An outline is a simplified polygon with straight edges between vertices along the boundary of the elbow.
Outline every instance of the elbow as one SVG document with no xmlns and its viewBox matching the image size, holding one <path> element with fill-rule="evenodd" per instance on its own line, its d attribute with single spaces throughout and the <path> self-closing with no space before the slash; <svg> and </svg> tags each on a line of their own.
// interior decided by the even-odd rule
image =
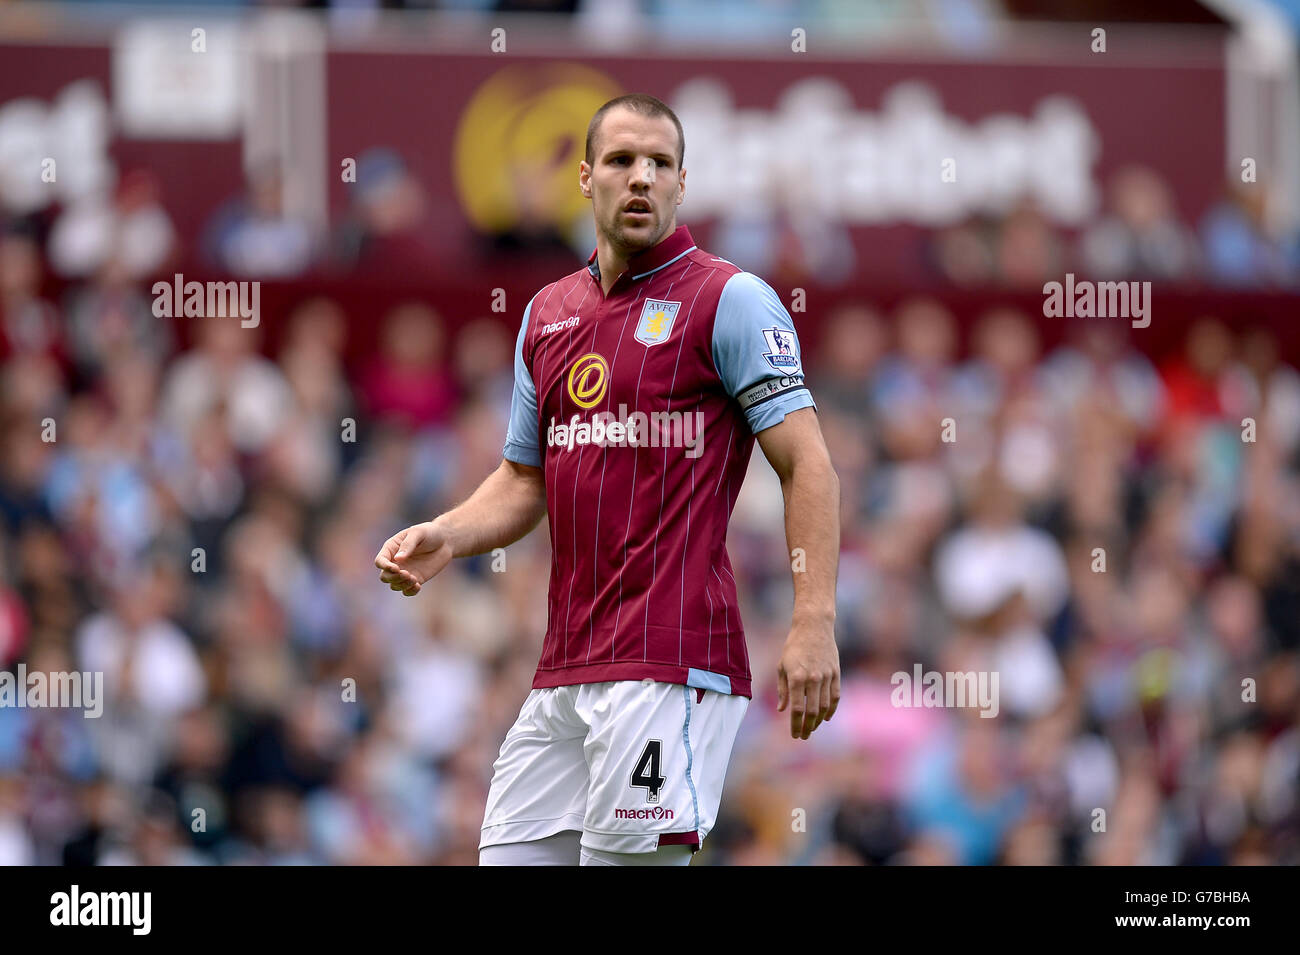
<svg viewBox="0 0 1300 955">
<path fill-rule="evenodd" d="M 542 468 L 523 464 L 504 458 L 500 470 L 516 490 L 514 493 L 527 499 L 531 502 L 539 520 L 546 512 L 546 493 L 544 472 Z"/>
<path fill-rule="evenodd" d="M 841 494 L 839 477 L 830 459 L 827 449 L 823 446 L 815 457 L 815 467 L 816 481 L 820 488 L 820 492 L 824 496 L 833 512 L 837 514 L 841 511 Z"/>
<path fill-rule="evenodd" d="M 821 447 L 815 452 L 803 455 L 791 462 L 790 467 L 779 475 L 783 489 L 788 493 L 795 485 L 814 486 L 838 506 L 840 498 L 840 482 L 826 449 Z"/>
<path fill-rule="evenodd" d="M 838 513 L 841 504 L 840 489 L 840 481 L 828 455 L 825 455 L 822 464 L 822 469 L 824 474 L 823 481 L 827 496 Z"/>
</svg>

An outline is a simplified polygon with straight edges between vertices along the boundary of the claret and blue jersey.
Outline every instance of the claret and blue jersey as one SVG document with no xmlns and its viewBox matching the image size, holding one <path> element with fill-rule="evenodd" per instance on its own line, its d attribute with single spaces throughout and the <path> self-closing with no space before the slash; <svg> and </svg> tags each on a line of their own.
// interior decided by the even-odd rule
<svg viewBox="0 0 1300 955">
<path fill-rule="evenodd" d="M 646 678 L 750 697 L 750 671 L 734 581 L 725 545 L 728 521 L 748 466 L 755 434 L 814 402 L 805 385 L 793 321 L 773 290 L 763 280 L 697 248 L 685 225 L 633 259 L 606 296 L 594 252 L 587 266 L 539 291 L 526 308 L 516 345 L 514 392 L 504 457 L 543 470 L 553 556 L 546 634 L 533 688 Z"/>
</svg>

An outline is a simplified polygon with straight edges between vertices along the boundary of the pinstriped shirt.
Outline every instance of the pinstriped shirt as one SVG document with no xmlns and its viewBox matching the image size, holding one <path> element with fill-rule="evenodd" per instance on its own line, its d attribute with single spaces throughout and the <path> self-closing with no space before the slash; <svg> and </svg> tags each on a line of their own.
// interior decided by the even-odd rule
<svg viewBox="0 0 1300 955">
<path fill-rule="evenodd" d="M 594 251 L 586 267 L 538 291 L 526 309 L 516 342 L 514 392 L 504 457 L 543 469 L 552 555 L 546 634 L 533 688 L 645 678 L 750 696 L 750 669 L 734 579 L 725 543 L 727 525 L 753 449 L 754 435 L 798 408 L 816 407 L 806 387 L 793 320 L 772 289 L 759 278 L 697 248 L 684 225 L 660 242 L 634 257 L 606 296 Z"/>
</svg>

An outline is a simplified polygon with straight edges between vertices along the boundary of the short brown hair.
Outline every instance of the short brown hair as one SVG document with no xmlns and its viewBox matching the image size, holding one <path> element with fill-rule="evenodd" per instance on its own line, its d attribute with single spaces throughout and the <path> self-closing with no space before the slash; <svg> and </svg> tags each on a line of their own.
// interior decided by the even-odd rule
<svg viewBox="0 0 1300 955">
<path fill-rule="evenodd" d="M 664 116 L 670 119 L 676 128 L 679 143 L 677 153 L 678 170 L 682 168 L 684 160 L 684 134 L 681 123 L 673 110 L 660 100 L 648 94 L 633 93 L 618 97 L 607 102 L 598 109 L 589 124 L 586 137 L 585 150 L 585 158 L 588 165 L 594 165 L 594 147 L 596 135 L 606 113 L 616 108 L 626 108 L 638 114 L 649 117 Z"/>
</svg>

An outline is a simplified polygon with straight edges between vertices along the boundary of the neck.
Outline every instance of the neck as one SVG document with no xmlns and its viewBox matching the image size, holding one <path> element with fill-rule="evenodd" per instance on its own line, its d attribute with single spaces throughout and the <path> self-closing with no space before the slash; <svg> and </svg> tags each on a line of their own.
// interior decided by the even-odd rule
<svg viewBox="0 0 1300 955">
<path fill-rule="evenodd" d="M 617 247 L 604 235 L 598 237 L 597 252 L 597 261 L 600 273 L 603 292 L 607 294 L 619 277 L 627 268 L 629 253 L 622 249 Z"/>
<path fill-rule="evenodd" d="M 597 236 L 597 262 L 599 267 L 603 292 L 607 294 L 620 276 L 628 267 L 628 262 L 631 256 L 647 249 L 628 250 L 616 245 L 604 233 Z M 669 238 L 678 229 L 674 219 L 654 246 Z"/>
</svg>

